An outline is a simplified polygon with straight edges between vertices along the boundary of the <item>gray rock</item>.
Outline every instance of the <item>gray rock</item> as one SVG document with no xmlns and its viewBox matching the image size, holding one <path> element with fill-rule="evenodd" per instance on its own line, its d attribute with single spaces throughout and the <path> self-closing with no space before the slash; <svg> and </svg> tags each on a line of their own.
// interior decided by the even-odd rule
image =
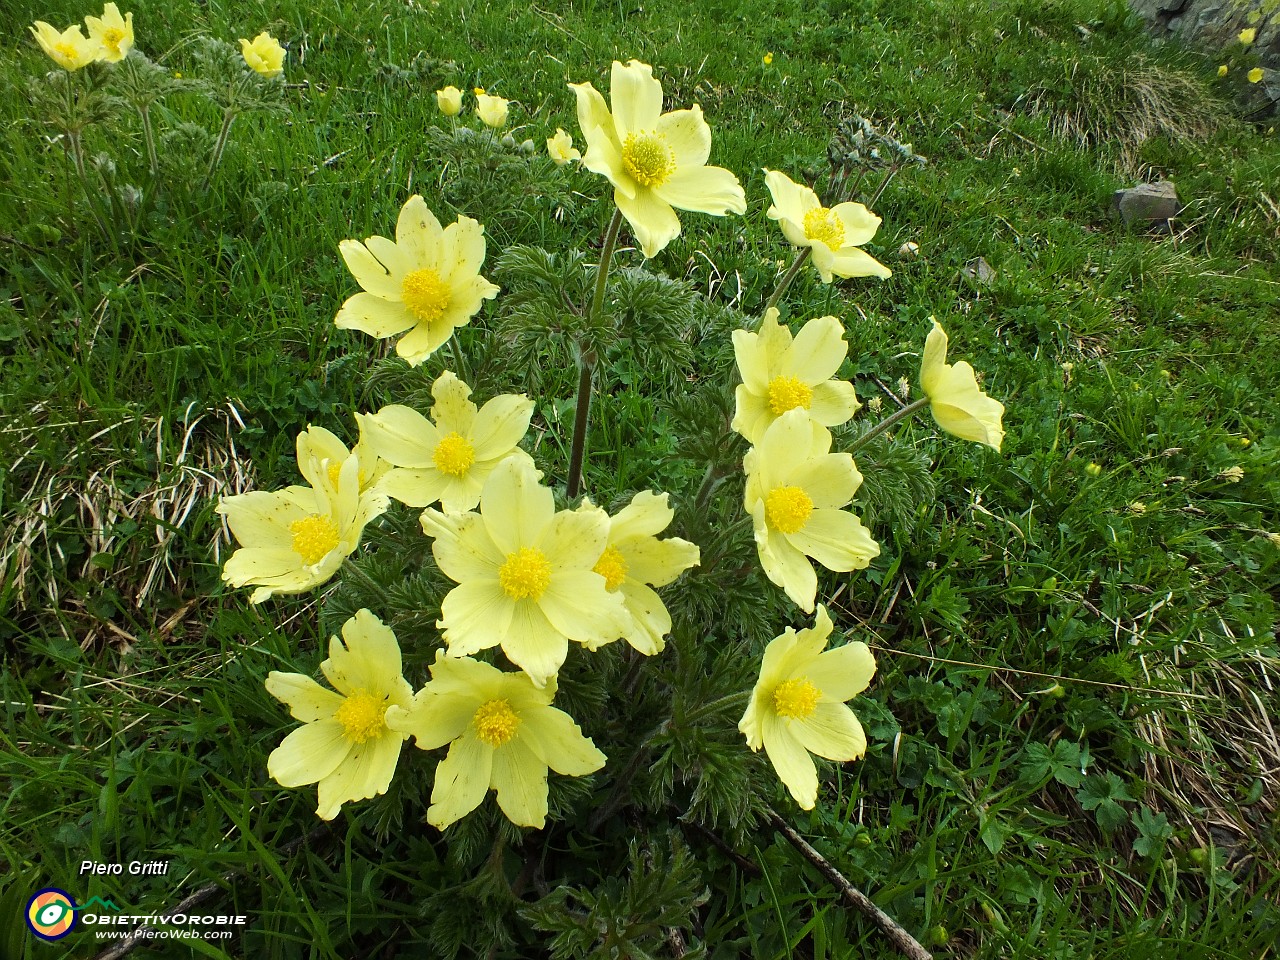
<svg viewBox="0 0 1280 960">
<path fill-rule="evenodd" d="M 963 268 L 963 274 L 982 287 L 989 287 L 993 285 L 997 276 L 997 272 L 983 257 L 978 257 L 967 262 Z"/>
<path fill-rule="evenodd" d="M 1177 195 L 1175 184 L 1171 181 L 1159 181 L 1154 183 L 1139 184 L 1132 188 L 1117 190 L 1113 196 L 1112 209 L 1127 226 L 1152 227 L 1169 230 L 1169 221 L 1176 216 L 1181 209 Z"/>
</svg>

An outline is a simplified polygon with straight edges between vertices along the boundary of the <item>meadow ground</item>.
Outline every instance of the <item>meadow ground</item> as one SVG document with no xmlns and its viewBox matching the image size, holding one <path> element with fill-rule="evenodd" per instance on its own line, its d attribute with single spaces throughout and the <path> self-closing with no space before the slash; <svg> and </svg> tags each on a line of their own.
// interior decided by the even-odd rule
<svg viewBox="0 0 1280 960">
<path fill-rule="evenodd" d="M 541 145 L 561 126 L 582 145 L 569 81 L 607 87 L 611 59 L 651 62 L 672 108 L 699 102 L 713 130 L 712 162 L 737 172 L 750 204 L 744 217 L 682 216 L 685 232 L 647 267 L 679 284 L 653 288 L 688 307 L 679 337 L 639 336 L 607 357 L 589 445 L 586 488 L 603 504 L 662 483 L 686 520 L 710 451 L 729 452 L 697 387 L 734 376 L 728 331 L 761 309 L 792 254 L 767 212 L 764 167 L 822 186 L 832 131 L 856 113 L 911 144 L 928 164 L 901 171 L 873 206 L 884 222 L 868 248 L 894 275 L 825 285 L 806 270 L 785 298 L 788 317 L 840 316 L 852 349 L 843 373 L 886 413 L 900 405 L 899 379 L 915 380 L 931 315 L 1006 407 L 1002 453 L 942 436 L 927 417 L 897 431 L 900 450 L 869 450 L 858 510 L 882 548 L 867 571 L 824 575 L 819 590 L 844 633 L 873 645 L 880 672 L 855 706 L 871 741 L 865 762 L 825 767 L 820 803 L 805 814 L 772 779 L 748 782 L 857 886 L 940 957 L 1251 958 L 1272 955 L 1280 932 L 1280 737 L 1277 733 L 1280 446 L 1275 389 L 1280 363 L 1280 153 L 1272 126 L 1236 117 L 1218 59 L 1152 47 L 1118 1 L 728 0 L 537 3 L 138 0 L 132 7 L 138 46 L 180 81 L 202 76 L 199 39 L 275 34 L 289 50 L 279 103 L 235 117 L 222 161 L 203 184 L 223 113 L 196 89 L 174 89 L 151 110 L 159 141 L 153 177 L 138 118 L 126 110 L 85 127 L 86 193 L 48 119 L 47 59 L 27 36 L 38 18 L 62 26 L 99 12 L 73 0 L 12 0 L 0 12 L 0 250 L 0 641 L 0 958 L 59 956 L 20 922 L 30 892 L 46 885 L 152 912 L 213 883 L 207 911 L 251 918 L 231 941 L 147 943 L 137 955 L 239 957 L 548 956 L 607 956 L 610 945 L 721 958 L 890 956 L 888 944 L 765 821 L 716 818 L 714 748 L 687 782 L 656 761 L 618 791 L 608 770 L 563 809 L 620 808 L 590 844 L 552 830 L 540 856 L 578 884 L 568 901 L 529 909 L 539 889 L 527 839 L 492 840 L 492 807 L 447 842 L 422 820 L 424 788 L 403 786 L 317 830 L 312 787 L 287 792 L 266 775 L 266 757 L 294 724 L 262 685 L 269 669 L 315 673 L 325 638 L 367 597 L 353 584 L 254 605 L 218 577 L 233 546 L 214 510 L 219 495 L 298 483 L 293 441 L 311 423 L 354 441 L 353 412 L 424 393 L 441 360 L 411 372 L 383 342 L 332 325 L 337 307 L 357 289 L 337 252 L 341 239 L 388 233 L 404 200 L 420 192 L 445 223 L 464 213 L 486 224 L 488 275 L 517 290 L 532 269 L 503 255 L 525 244 L 595 257 L 610 210 L 603 178 L 547 161 Z M 576 377 L 563 335 L 507 315 L 501 337 L 484 336 L 494 304 L 443 355 L 485 395 L 524 390 L 536 400 L 532 449 L 551 481 L 564 477 Z M 1175 181 L 1185 208 L 1167 233 L 1126 229 L 1107 214 L 1113 190 L 1161 177 Z M 512 146 L 439 115 L 433 91 L 447 84 L 509 97 Z M 164 877 L 82 878 L 82 861 L 168 861 Z M 375 582 L 394 576 L 389 548 L 417 522 L 402 512 L 373 533 Z M 430 631 L 436 612 L 415 606 L 439 576 L 403 588 L 396 629 Z M 749 524 L 724 545 L 754 563 Z M 628 721 L 602 707 L 587 732 Z M 91 956 L 99 944 L 79 933 L 71 955 Z M 742 591 L 778 591 L 753 572 Z M 696 698 L 672 675 L 671 702 Z"/>
</svg>

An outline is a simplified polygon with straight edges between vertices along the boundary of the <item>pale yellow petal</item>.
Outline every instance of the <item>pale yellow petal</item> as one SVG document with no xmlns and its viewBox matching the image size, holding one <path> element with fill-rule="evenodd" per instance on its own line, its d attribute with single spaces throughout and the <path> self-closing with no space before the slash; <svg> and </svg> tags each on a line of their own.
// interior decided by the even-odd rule
<svg viewBox="0 0 1280 960">
<path fill-rule="evenodd" d="M 720 216 L 730 213 L 741 214 L 746 212 L 745 193 L 735 175 L 727 169 L 709 166 L 679 168 L 663 183 L 653 188 L 653 192 L 664 202 L 680 209 Z"/>
<path fill-rule="evenodd" d="M 623 142 L 629 134 L 635 132 L 652 132 L 656 130 L 662 107 L 662 90 L 660 82 L 652 76 L 652 66 L 633 59 L 625 65 L 617 61 L 613 62 L 611 74 L 610 102 L 618 136 Z"/>
<path fill-rule="evenodd" d="M 450 485 L 449 478 L 434 469 L 393 468 L 383 476 L 379 483 L 379 489 L 386 495 L 410 507 L 419 508 L 428 506 L 439 501 Z"/>
<path fill-rule="evenodd" d="M 863 251 L 855 247 L 850 247 L 833 253 L 829 253 L 823 257 L 831 274 L 844 278 L 852 278 L 870 276 L 886 279 L 892 275 L 892 271 Z"/>
<path fill-rule="evenodd" d="M 816 508 L 842 508 L 851 501 L 863 479 L 850 454 L 840 453 L 811 458 L 798 463 L 788 476 L 789 484 L 801 487 L 810 498 Z"/>
<path fill-rule="evenodd" d="M 518 460 L 508 459 L 498 465 L 486 481 L 481 500 L 481 513 L 484 518 L 485 527 L 496 547 L 504 556 L 524 547 L 528 547 L 538 542 L 555 514 L 554 496 L 551 490 L 540 483 L 541 474 Z"/>
<path fill-rule="evenodd" d="M 464 437 L 471 437 L 478 410 L 475 403 L 470 400 L 471 388 L 450 371 L 443 371 L 432 384 L 433 405 L 431 415 L 442 433 L 456 432 Z M 437 441 L 433 441 L 431 449 L 434 456 Z"/>
<path fill-rule="evenodd" d="M 306 724 L 292 731 L 269 756 L 267 766 L 269 775 L 283 786 L 290 788 L 316 782 L 328 776 L 346 760 L 352 745 L 344 735 L 342 726 L 335 720 L 322 720 Z"/>
<path fill-rule="evenodd" d="M 846 572 L 857 569 L 865 569 L 880 552 L 880 547 L 856 516 L 846 511 L 830 509 L 819 509 L 814 511 L 803 528 L 793 533 L 783 535 L 799 551 L 828 569 L 839 572 Z"/>
<path fill-rule="evenodd" d="M 567 639 L 564 633 L 552 625 L 539 605 L 530 599 L 514 602 L 514 611 L 509 627 L 503 632 L 502 649 L 508 659 L 527 674 L 534 685 L 541 688 L 555 676 L 567 656 Z"/>
<path fill-rule="evenodd" d="M 882 222 L 881 218 L 870 211 L 862 203 L 844 202 L 836 205 L 831 211 L 840 221 L 844 229 L 843 246 L 861 246 L 871 241 Z"/>
<path fill-rule="evenodd" d="M 849 761 L 861 758 L 866 753 L 867 741 L 861 725 L 852 711 L 842 703 L 820 702 L 809 717 L 792 722 L 791 731 L 802 746 L 811 753 L 836 761 Z"/>
<path fill-rule="evenodd" d="M 344 699 L 340 694 L 322 687 L 310 677 L 301 674 L 270 671 L 264 686 L 270 694 L 288 705 L 292 716 L 305 723 L 331 719 Z"/>
<path fill-rule="evenodd" d="M 386 300 L 366 291 L 354 295 L 344 302 L 335 317 L 334 324 L 341 329 L 355 329 L 376 337 L 385 338 L 399 334 L 412 327 L 418 322 L 401 303 Z"/>
<path fill-rule="evenodd" d="M 786 535 L 772 532 L 762 544 L 757 536 L 758 552 L 765 575 L 775 584 L 781 587 L 790 599 L 806 612 L 813 612 L 817 583 L 816 574 L 808 558 L 789 542 Z M 759 509 L 763 514 L 763 505 Z"/>
<path fill-rule="evenodd" d="M 875 660 L 868 646 L 864 643 L 854 641 L 824 652 L 816 658 L 809 674 L 814 683 L 819 686 L 825 699 L 835 702 L 843 703 L 866 690 L 876 672 Z"/>
<path fill-rule="evenodd" d="M 427 251 L 427 262 L 417 262 L 409 256 L 408 251 L 385 237 L 376 235 L 367 238 L 364 242 L 369 251 L 387 268 L 391 276 L 395 278 L 398 285 L 402 281 L 405 275 L 414 270 L 425 268 L 436 268 L 438 264 L 432 251 Z"/>
<path fill-rule="evenodd" d="M 398 218 L 396 230 L 396 244 L 414 268 L 435 268 L 438 264 L 438 253 L 442 240 L 443 230 L 438 220 L 421 196 L 415 194 L 403 205 Z"/>
<path fill-rule="evenodd" d="M 495 546 L 481 517 L 474 513 L 454 517 L 448 533 L 438 532 L 433 545 L 433 554 L 441 571 L 456 582 L 461 583 L 482 580 L 497 582 L 500 568 L 505 560 L 505 554 Z"/>
<path fill-rule="evenodd" d="M 773 201 L 767 213 L 770 218 L 788 223 L 798 232 L 799 241 L 788 236 L 790 241 L 799 245 L 807 245 L 807 240 L 804 236 L 803 225 L 805 213 L 821 205 L 816 195 L 809 187 L 794 182 L 783 173 L 765 169 L 765 180 Z"/>
<path fill-rule="evenodd" d="M 833 267 L 836 255 L 822 242 L 811 242 L 806 240 L 802 245 L 807 245 L 811 251 L 810 262 L 818 272 L 823 282 L 829 284 L 833 282 Z"/>
<path fill-rule="evenodd" d="M 555 576 L 561 572 L 590 570 L 600 558 L 608 540 L 610 525 L 609 516 L 602 510 L 585 508 L 573 511 L 563 511 L 554 515 L 534 544 L 544 552 Z"/>
<path fill-rule="evenodd" d="M 534 401 L 523 395 L 501 395 L 488 401 L 477 414 L 471 434 L 476 460 L 481 461 L 496 459 L 512 451 L 526 434 L 535 406 Z"/>
<path fill-rule="evenodd" d="M 833 426 L 846 423 L 862 406 L 857 398 L 855 386 L 847 381 L 828 380 L 813 387 L 809 413 L 814 420 L 827 426 Z"/>
<path fill-rule="evenodd" d="M 566 712 L 550 707 L 530 711 L 521 718 L 523 722 L 519 731 L 519 738 L 525 741 L 542 763 L 559 773 L 570 776 L 585 776 L 602 768 L 607 759 L 582 732 L 578 724 Z"/>
<path fill-rule="evenodd" d="M 426 360 L 450 338 L 455 327 L 442 319 L 433 323 L 420 323 L 407 332 L 396 344 L 396 353 L 412 366 L 418 366 Z"/>
<path fill-rule="evenodd" d="M 623 634 L 623 639 L 640 653 L 650 657 L 660 652 L 665 648 L 665 638 L 673 628 L 670 615 L 656 592 L 639 581 L 628 580 L 619 587 L 618 592 L 623 596 L 626 610 L 632 619 Z"/>
<path fill-rule="evenodd" d="M 420 469 L 434 466 L 433 455 L 439 440 L 437 429 L 425 416 L 408 406 L 394 404 L 383 407 L 374 414 L 357 414 L 362 435 L 366 437 L 376 455 L 394 466 Z"/>
<path fill-rule="evenodd" d="M 711 145 L 711 132 L 698 104 L 689 109 L 673 111 L 659 117 L 656 128 L 673 152 L 677 169 L 705 166 L 709 157 Z"/>
<path fill-rule="evenodd" d="M 654 586 L 664 586 L 674 581 L 686 570 L 698 564 L 700 559 L 700 550 L 697 545 L 679 538 L 670 538 L 663 540 L 649 537 L 644 539 L 632 540 L 619 544 L 618 549 L 626 562 L 628 579 Z"/>
<path fill-rule="evenodd" d="M 437 624 L 452 656 L 465 656 L 504 643 L 512 629 L 517 605 L 503 590 L 497 580 L 472 580 L 458 585 L 445 596 L 441 606 L 441 617 Z"/>
<path fill-rule="evenodd" d="M 802 809 L 812 809 L 816 803 L 818 784 L 816 769 L 810 756 L 782 719 L 772 713 L 766 713 L 763 719 L 763 737 L 765 750 L 779 777 Z"/>
<path fill-rule="evenodd" d="M 430 823 L 441 829 L 460 819 L 480 805 L 489 789 L 493 762 L 493 749 L 481 741 L 472 731 L 453 741 L 446 758 L 437 766 L 427 819 Z"/>
<path fill-rule="evenodd" d="M 603 645 L 620 637 L 628 622 L 622 598 L 619 594 L 607 592 L 602 576 L 586 570 L 560 573 L 554 576 L 550 585 L 537 602 L 543 616 L 553 631 L 569 639 L 591 646 Z"/>
<path fill-rule="evenodd" d="M 491 774 L 491 784 L 496 791 L 498 805 L 510 821 L 516 825 L 540 829 L 544 826 L 548 808 L 548 768 L 520 736 L 494 750 Z"/>
<path fill-rule="evenodd" d="M 751 443 L 757 443 L 760 437 L 775 418 L 764 395 L 760 393 L 754 393 L 744 384 L 739 384 L 735 389 L 735 414 L 731 424 L 731 429 L 739 433 Z"/>
<path fill-rule="evenodd" d="M 833 315 L 808 320 L 795 337 L 782 359 L 782 368 L 785 373 L 812 387 L 833 377 L 847 356 L 848 345 L 844 338 L 844 327 Z"/>
<path fill-rule="evenodd" d="M 353 746 L 346 760 L 319 783 L 317 816 L 328 821 L 336 816 L 343 803 L 371 798 L 386 792 L 394 775 L 403 739 L 400 734 L 389 734 Z"/>
<path fill-rule="evenodd" d="M 621 189 L 615 189 L 615 203 L 631 227 L 643 255 L 647 259 L 657 256 L 681 231 L 680 221 L 669 204 L 659 198 L 650 188 L 637 188 L 633 197 L 625 196 Z"/>
<path fill-rule="evenodd" d="M 340 252 L 349 271 L 363 290 L 383 300 L 397 301 L 401 300 L 401 283 L 397 278 L 393 278 L 385 266 L 377 260 L 364 244 L 354 240 L 346 239 L 339 243 Z"/>
<path fill-rule="evenodd" d="M 433 689 L 434 679 L 420 690 L 409 708 L 393 707 L 388 710 L 386 721 L 390 729 L 414 736 L 417 747 L 424 750 L 432 750 L 451 742 L 464 734 L 471 724 L 476 711 L 483 701 L 479 697 L 437 694 Z"/>
<path fill-rule="evenodd" d="M 280 491 L 253 491 L 249 493 L 223 497 L 216 508 L 216 512 L 223 515 L 237 541 L 247 547 L 292 549 L 293 535 L 289 528 L 290 524 L 306 516 L 311 510 L 299 505 L 296 500 Z"/>
<path fill-rule="evenodd" d="M 321 664 L 321 669 L 335 689 L 345 693 L 361 690 L 406 707 L 412 695 L 411 688 L 403 678 L 401 651 L 394 632 L 368 609 L 360 609 L 341 626 L 344 645 L 335 637 L 330 640 L 330 657 Z"/>
<path fill-rule="evenodd" d="M 452 255 L 451 260 L 443 265 L 445 274 L 449 276 L 473 276 L 481 270 L 486 254 L 486 244 L 483 227 L 477 220 L 461 215 L 455 223 L 446 228 L 444 232 L 450 243 Z"/>
</svg>

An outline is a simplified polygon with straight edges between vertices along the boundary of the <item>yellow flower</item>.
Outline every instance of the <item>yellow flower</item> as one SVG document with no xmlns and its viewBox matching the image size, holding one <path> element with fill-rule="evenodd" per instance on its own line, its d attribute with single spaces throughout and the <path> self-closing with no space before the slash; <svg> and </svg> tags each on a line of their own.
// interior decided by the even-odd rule
<svg viewBox="0 0 1280 960">
<path fill-rule="evenodd" d="M 358 464 L 358 490 L 362 494 L 374 491 L 391 468 L 390 464 L 379 459 L 357 414 L 357 420 L 361 427 L 361 436 L 356 446 L 352 451 L 334 434 L 322 427 L 310 426 L 297 439 L 299 462 L 310 460 L 316 464 L 314 469 L 325 472 L 331 486 L 336 489 L 342 466 L 348 457 L 354 455 Z"/>
<path fill-rule="evenodd" d="M 850 382 L 832 379 L 847 355 L 848 346 L 844 339 L 844 328 L 834 316 L 810 319 L 794 339 L 789 328 L 778 323 L 778 309 L 770 308 L 765 314 L 758 333 L 735 329 L 732 335 L 736 360 L 743 383 L 736 388 L 736 412 L 731 427 L 753 444 L 775 420 L 790 409 L 804 409 L 820 430 L 848 421 L 860 407 L 854 388 Z"/>
<path fill-rule="evenodd" d="M 435 92 L 439 109 L 445 116 L 456 116 L 461 112 L 463 95 L 461 90 L 454 86 L 448 86 Z"/>
<path fill-rule="evenodd" d="M 270 78 L 280 76 L 283 72 L 283 63 L 285 56 L 285 50 L 276 39 L 264 31 L 255 37 L 253 41 L 241 38 L 240 40 L 242 55 L 247 65 L 260 75 Z"/>
<path fill-rule="evenodd" d="M 336 481 L 330 478 L 333 464 L 310 455 L 315 438 L 303 433 L 297 440 L 299 469 L 310 486 L 292 486 L 277 492 L 259 491 L 222 498 L 215 511 L 223 516 L 241 546 L 227 561 L 221 578 L 234 587 L 258 584 L 249 602 L 257 604 L 273 595 L 305 592 L 331 579 L 345 558 L 357 549 L 364 527 L 387 509 L 387 498 L 375 490 L 359 492 L 360 463 L 355 455 L 348 456 L 338 467 Z"/>
<path fill-rule="evenodd" d="M 485 480 L 500 462 L 514 455 L 532 465 L 532 459 L 517 446 L 526 433 L 535 403 L 523 395 L 503 395 L 489 400 L 480 410 L 469 398 L 472 389 L 447 370 L 431 386 L 435 402 L 431 410 L 433 423 L 408 406 L 388 405 L 372 415 L 358 415 L 363 433 L 379 456 L 395 466 L 382 481 L 381 489 L 389 496 L 415 508 L 438 502 L 450 513 L 466 512 L 477 506 Z"/>
<path fill-rule="evenodd" d="M 115 2 L 109 2 L 105 4 L 102 18 L 86 16 L 85 23 L 90 39 L 100 44 L 102 52 L 101 59 L 110 62 L 118 62 L 126 57 L 134 43 L 134 36 L 131 11 L 122 17 Z"/>
<path fill-rule="evenodd" d="M 477 97 L 477 113 L 484 124 L 493 128 L 499 128 L 506 124 L 508 117 L 508 110 L 509 101 L 501 97 L 480 93 Z"/>
<path fill-rule="evenodd" d="M 570 776 L 584 776 L 601 768 L 607 760 L 568 714 L 550 705 L 556 691 L 555 679 L 538 689 L 524 673 L 507 673 L 469 658 L 452 658 L 439 651 L 431 668 L 432 679 L 418 692 L 408 709 L 391 708 L 386 719 L 392 728 L 415 736 L 418 748 L 430 750 L 449 744 L 448 756 L 437 766 L 427 819 L 441 830 L 477 808 L 491 788 L 497 792 L 497 803 L 509 820 L 520 826 L 542 828 L 547 814 L 548 769 Z"/>
<path fill-rule="evenodd" d="M 605 579 L 606 589 L 621 596 L 631 621 L 621 636 L 636 650 L 646 655 L 655 655 L 665 647 L 665 636 L 671 631 L 672 621 L 660 597 L 651 587 L 668 585 L 687 569 L 700 563 L 699 546 L 679 538 L 656 539 L 674 518 L 674 512 L 668 504 L 668 495 L 642 491 L 634 496 L 631 503 L 610 519 L 606 547 L 593 569 Z"/>
<path fill-rule="evenodd" d="M 60 66 L 69 71 L 78 70 L 100 58 L 102 51 L 101 44 L 95 40 L 84 36 L 79 25 L 74 25 L 61 32 L 45 21 L 37 21 L 29 29 L 44 52 Z"/>
<path fill-rule="evenodd" d="M 767 66 L 772 64 L 774 57 L 772 52 L 766 52 L 763 58 L 763 63 Z"/>
<path fill-rule="evenodd" d="M 865 568 L 881 550 L 857 517 L 841 508 L 849 504 L 863 479 L 849 453 L 829 454 L 831 438 L 827 431 L 815 432 L 804 409 L 787 411 L 768 428 L 743 460 L 746 473 L 745 508 L 752 518 L 758 553 L 766 576 L 807 613 L 814 609 L 817 579 L 809 557 L 831 570 L 842 572 Z"/>
<path fill-rule="evenodd" d="M 554 136 L 546 141 L 549 154 L 557 166 L 561 166 L 571 161 L 581 160 L 581 154 L 573 145 L 572 137 L 561 128 L 557 128 Z"/>
<path fill-rule="evenodd" d="M 1261 81 L 1264 76 L 1263 68 L 1255 67 L 1248 72 L 1247 77 L 1249 83 L 1257 83 Z"/>
<path fill-rule="evenodd" d="M 444 599 L 438 624 L 451 655 L 464 656 L 499 645 L 510 661 L 527 673 L 535 686 L 543 687 L 557 672 L 567 656 L 568 639 L 594 647 L 621 637 L 630 622 L 621 595 L 608 593 L 605 578 L 592 569 L 604 553 L 610 522 L 606 512 L 594 507 L 556 513 L 553 492 L 539 483 L 542 475 L 526 462 L 512 457 L 499 464 L 489 476 L 481 492 L 479 513 L 448 515 L 428 507 L 420 518 L 424 533 L 434 538 L 433 553 L 441 572 L 458 584 Z"/>
<path fill-rule="evenodd" d="M 1223 64 L 1218 67 L 1217 72 L 1218 77 L 1226 77 L 1229 73 L 1227 64 Z"/>
<path fill-rule="evenodd" d="M 1238 35 L 1238 39 L 1240 43 L 1247 46 L 1253 43 L 1256 37 L 1256 28 L 1243 28 Z"/>
<path fill-rule="evenodd" d="M 320 665 L 323 673 L 337 692 L 324 688 L 306 675 L 271 671 L 266 682 L 267 691 L 290 707 L 291 715 L 305 724 L 290 733 L 268 758 L 268 773 L 285 788 L 318 782 L 318 817 L 329 821 L 337 815 L 343 803 L 372 797 L 386 792 L 396 768 L 405 734 L 387 727 L 388 708 L 410 708 L 414 692 L 402 675 L 401 651 L 394 633 L 367 609 L 360 610 L 341 627 L 345 645 L 336 637 L 331 637 L 329 658 Z"/>
<path fill-rule="evenodd" d="M 773 200 L 767 216 L 778 221 L 787 241 L 798 247 L 811 249 L 811 258 L 823 281 L 831 284 L 833 275 L 844 278 L 874 276 L 884 279 L 891 276 L 891 271 L 859 248 L 874 237 L 882 220 L 860 203 L 845 202 L 830 208 L 822 206 L 815 192 L 808 187 L 794 182 L 782 172 L 766 170 L 766 182 Z"/>
<path fill-rule="evenodd" d="M 365 291 L 349 298 L 340 309 L 334 321 L 339 328 L 360 330 L 380 339 L 406 333 L 396 344 L 397 353 L 414 367 L 426 359 L 479 310 L 484 300 L 495 298 L 500 289 L 478 274 L 487 250 L 480 223 L 464 216 L 444 230 L 420 196 L 412 196 L 405 204 L 398 218 L 395 243 L 378 235 L 364 241 L 342 240 L 339 249 L 350 272 Z"/>
<path fill-rule="evenodd" d="M 745 194 L 736 177 L 726 169 L 706 166 L 712 138 L 699 106 L 662 114 L 662 90 L 649 65 L 633 60 L 626 65 L 614 61 L 611 80 L 612 114 L 602 95 L 590 83 L 570 84 L 576 95 L 579 122 L 588 146 L 582 165 L 613 183 L 615 204 L 631 226 L 645 258 L 653 258 L 681 232 L 681 225 L 672 207 L 719 216 L 746 211 Z"/>
<path fill-rule="evenodd" d="M 867 689 L 877 667 L 867 645 L 854 641 L 824 652 L 833 625 L 823 605 L 818 606 L 814 627 L 797 632 L 790 626 L 765 649 L 760 675 L 739 728 L 753 752 L 763 747 L 779 776 L 801 808 L 812 809 L 817 801 L 818 777 L 810 753 L 837 761 L 852 761 L 866 754 L 866 736 L 858 720 L 845 702 Z"/>
<path fill-rule="evenodd" d="M 999 451 L 1004 434 L 1002 426 L 1003 404 L 980 391 L 972 366 L 963 360 L 953 365 L 946 363 L 948 338 L 940 324 L 933 318 L 933 327 L 926 340 L 920 376 L 921 387 L 930 401 L 930 408 L 937 422 L 945 431 L 961 438 L 985 444 Z"/>
</svg>

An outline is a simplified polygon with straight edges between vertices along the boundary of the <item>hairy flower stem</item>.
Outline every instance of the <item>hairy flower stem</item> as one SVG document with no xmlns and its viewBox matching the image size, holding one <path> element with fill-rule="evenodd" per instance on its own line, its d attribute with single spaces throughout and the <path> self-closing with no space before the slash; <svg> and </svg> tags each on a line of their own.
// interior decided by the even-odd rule
<svg viewBox="0 0 1280 960">
<path fill-rule="evenodd" d="M 916 400 L 887 417 L 880 423 L 853 443 L 846 451 L 851 456 L 861 449 L 874 438 L 930 404 L 928 396 Z"/>
<path fill-rule="evenodd" d="M 592 381 L 598 357 L 594 349 L 590 348 L 579 351 L 579 378 L 575 418 L 567 483 L 567 494 L 570 499 L 577 498 L 581 488 L 581 480 L 592 393 Z M 621 211 L 616 207 L 605 234 L 592 302 L 587 318 L 587 328 L 592 327 L 599 315 L 604 300 L 608 274 L 615 249 L 622 220 Z"/>
<path fill-rule="evenodd" d="M 158 156 L 156 148 L 154 133 L 150 117 L 150 105 L 145 103 L 138 106 L 141 118 L 148 158 L 150 172 L 153 180 L 158 172 Z"/>
<path fill-rule="evenodd" d="M 887 171 L 883 179 L 870 199 L 865 205 L 869 209 L 873 208 L 880 198 L 900 168 L 901 165 L 894 163 Z"/>
<path fill-rule="evenodd" d="M 224 120 L 212 153 L 201 189 L 201 193 L 207 191 L 211 183 L 213 175 L 219 164 L 227 142 L 229 133 L 232 123 L 238 114 L 237 110 L 228 106 L 224 111 Z"/>
<path fill-rule="evenodd" d="M 99 210 L 87 175 L 79 129 L 66 129 L 66 135 L 68 147 L 77 176 L 84 191 L 89 208 L 99 228 L 106 237 L 110 237 L 110 232 Z"/>
<path fill-rule="evenodd" d="M 708 467 L 694 501 L 694 511 L 701 516 L 705 511 L 711 495 L 723 479 L 728 475 L 728 471 L 723 465 L 712 462 Z"/>
<path fill-rule="evenodd" d="M 804 247 L 798 253 L 793 263 L 781 280 L 778 286 L 774 291 L 765 306 L 765 312 L 776 306 L 785 291 L 799 271 L 807 261 L 811 253 L 811 247 Z"/>
</svg>

